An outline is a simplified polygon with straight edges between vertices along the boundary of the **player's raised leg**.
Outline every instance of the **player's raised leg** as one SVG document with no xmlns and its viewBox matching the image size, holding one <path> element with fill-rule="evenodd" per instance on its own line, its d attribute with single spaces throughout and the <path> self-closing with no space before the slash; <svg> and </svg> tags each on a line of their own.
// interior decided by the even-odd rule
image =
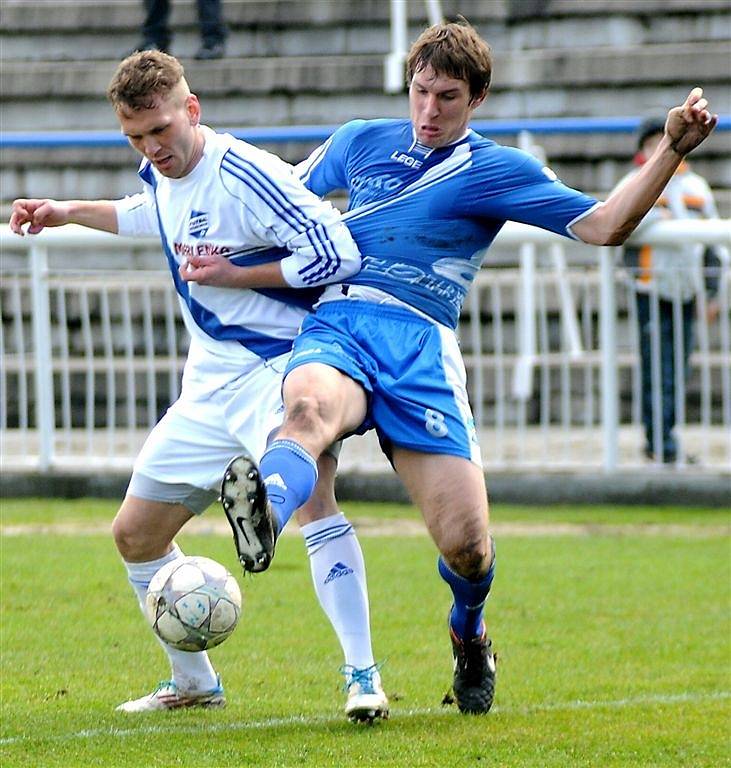
<svg viewBox="0 0 731 768">
<path fill-rule="evenodd" d="M 145 597 L 150 580 L 163 565 L 183 557 L 183 553 L 173 542 L 174 537 L 194 513 L 183 503 L 169 503 L 140 498 L 128 493 L 113 523 L 114 540 L 126 566 L 129 580 L 144 614 Z M 133 713 L 188 707 L 220 707 L 225 705 L 224 691 L 206 652 L 186 652 L 175 649 L 158 639 L 171 664 L 171 679 L 162 683 L 150 694 L 125 702 L 117 707 L 118 711 Z M 165 485 L 134 474 L 130 487 L 151 491 L 154 484 L 159 490 Z M 201 503 L 207 506 L 211 496 L 201 492 Z M 196 489 L 189 488 L 187 492 L 196 496 Z M 171 492 L 182 490 L 177 487 L 170 487 Z"/>
<path fill-rule="evenodd" d="M 393 454 L 394 465 L 416 505 L 421 509 L 428 529 L 440 552 L 438 571 L 452 591 L 453 603 L 449 617 L 449 630 L 454 660 L 453 691 L 461 712 L 478 714 L 488 712 L 493 702 L 496 672 L 494 655 L 483 617 L 483 608 L 493 580 L 495 559 L 492 540 L 488 533 L 488 504 L 482 469 L 474 463 L 462 457 L 422 453 L 395 447 Z"/>
<path fill-rule="evenodd" d="M 335 368 L 323 363 L 305 363 L 294 368 L 284 379 L 283 393 L 286 410 L 283 425 L 263 455 L 259 467 L 250 455 L 242 454 L 231 462 L 224 476 L 221 493 L 222 504 L 234 534 L 234 539 L 242 566 L 248 571 L 261 572 L 270 565 L 277 536 L 297 509 L 305 504 L 315 489 L 318 477 L 317 458 L 342 435 L 358 427 L 366 416 L 366 396 L 361 386 Z"/>
</svg>

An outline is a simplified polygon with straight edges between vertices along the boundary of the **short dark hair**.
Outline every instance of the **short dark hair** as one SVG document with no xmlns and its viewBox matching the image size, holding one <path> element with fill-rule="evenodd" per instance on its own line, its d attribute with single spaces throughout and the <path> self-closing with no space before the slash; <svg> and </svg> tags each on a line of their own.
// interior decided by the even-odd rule
<svg viewBox="0 0 731 768">
<path fill-rule="evenodd" d="M 641 150 L 644 143 L 647 139 L 657 134 L 663 134 L 665 129 L 665 119 L 658 117 L 648 117 L 643 120 L 638 127 L 637 136 L 637 149 Z"/>
<path fill-rule="evenodd" d="M 463 16 L 454 21 L 445 21 L 427 28 L 412 45 L 407 58 L 407 77 L 410 84 L 415 73 L 430 65 L 437 74 L 467 81 L 471 97 L 475 98 L 483 95 L 490 85 L 492 70 L 492 61 L 490 47 Z"/>
<path fill-rule="evenodd" d="M 158 98 L 165 98 L 184 78 L 184 70 L 182 64 L 174 57 L 157 50 L 147 50 L 134 53 L 123 60 L 118 66 L 107 89 L 107 96 L 116 111 L 125 106 L 134 110 L 155 108 Z"/>
</svg>

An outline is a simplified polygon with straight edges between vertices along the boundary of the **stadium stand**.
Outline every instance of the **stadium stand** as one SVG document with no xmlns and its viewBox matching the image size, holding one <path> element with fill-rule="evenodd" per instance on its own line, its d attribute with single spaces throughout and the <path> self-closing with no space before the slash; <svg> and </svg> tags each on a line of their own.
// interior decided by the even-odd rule
<svg viewBox="0 0 731 768">
<path fill-rule="evenodd" d="M 702 82 L 720 113 L 731 113 L 731 7 L 726 0 L 616 0 L 610 4 L 600 0 L 442 0 L 444 14 L 463 13 L 494 46 L 495 72 L 491 96 L 476 118 L 520 118 L 646 116 L 680 102 L 692 86 Z M 402 95 L 383 93 L 383 61 L 389 47 L 389 1 L 381 0 L 225 1 L 224 10 L 230 29 L 227 59 L 201 63 L 191 59 L 199 42 L 194 1 L 186 0 L 174 3 L 175 54 L 183 58 L 192 87 L 205 99 L 205 120 L 218 128 L 280 125 L 337 124 L 353 117 L 403 116 L 407 104 Z M 119 57 L 137 41 L 142 5 L 136 0 L 101 3 L 84 0 L 5 0 L 0 38 L 1 61 L 0 88 L 5 103 L 1 130 L 117 130 L 103 92 Z M 134 153 L 123 149 L 4 150 L 0 162 L 0 186 L 4 205 L 15 197 L 51 193 L 59 197 L 119 196 L 134 186 Z M 627 167 L 627 135 L 596 134 L 583 136 L 551 135 L 540 139 L 556 172 L 568 183 L 602 196 L 608 192 Z M 695 167 L 715 188 L 723 217 L 731 212 L 731 134 L 724 132 L 710 139 L 694 157 Z M 408 2 L 410 40 L 426 23 L 425 2 Z M 294 143 L 271 147 L 291 161 L 300 160 L 313 145 Z"/>
<path fill-rule="evenodd" d="M 491 96 L 475 116 L 480 122 L 493 119 L 642 117 L 657 114 L 682 101 L 692 86 L 703 84 L 719 114 L 731 114 L 731 5 L 725 0 L 469 0 L 441 0 L 444 14 L 463 13 L 493 45 L 495 66 Z M 173 5 L 174 53 L 182 59 L 193 90 L 203 97 L 205 122 L 219 129 L 273 126 L 335 125 L 355 117 L 405 116 L 406 95 L 384 93 L 384 58 L 389 52 L 389 0 L 223 0 L 229 31 L 226 59 L 206 63 L 193 60 L 199 38 L 194 0 L 179 0 Z M 1 131 L 119 130 L 103 93 L 120 56 L 137 42 L 142 15 L 140 0 L 3 0 L 0 33 L 0 92 L 3 102 Z M 0 215 L 15 197 L 44 195 L 65 198 L 117 197 L 138 189 L 137 156 L 130 148 L 12 149 L 0 146 Z M 530 435 L 542 458 L 548 434 L 524 429 L 539 422 L 544 407 L 568 448 L 550 452 L 562 465 L 597 464 L 601 444 L 577 441 L 573 427 L 586 418 L 593 430 L 599 405 L 597 355 L 570 362 L 573 374 L 556 387 L 558 372 L 570 369 L 563 362 L 540 369 L 550 395 L 519 402 L 506 416 L 506 453 L 489 453 L 490 467 L 532 466 Z M 74 276 L 64 276 L 54 287 L 60 297 L 68 278 L 69 376 L 74 384 L 67 420 L 102 427 L 118 394 L 105 390 L 102 352 L 90 364 L 85 338 L 104 339 L 106 277 L 101 272 L 92 279 L 88 313 L 80 308 Z M 578 135 L 554 133 L 534 136 L 562 180 L 603 198 L 628 169 L 634 138 L 628 133 L 597 132 Z M 489 367 L 480 354 L 503 360 L 475 329 L 486 325 L 483 311 L 504 319 L 507 382 L 517 346 L 518 274 L 506 270 L 504 288 L 480 287 L 472 292 L 484 302 L 468 305 L 461 337 L 470 372 Z M 720 426 L 726 406 L 719 395 L 724 364 L 714 347 L 704 358 L 714 443 L 700 418 L 702 376 L 694 375 L 686 414 L 709 467 L 728 467 L 728 443 Z M 620 355 L 621 467 L 635 467 L 639 461 L 631 366 L 633 359 L 626 293 L 616 297 Z M 731 131 L 718 131 L 693 155 L 693 167 L 713 185 L 722 218 L 731 216 Z M 10 271 L 3 317 L 9 353 L 16 337 L 29 335 L 32 321 L 24 272 L 26 255 L 5 250 L 3 268 Z M 571 277 L 587 349 L 596 337 L 599 312 L 598 276 L 589 270 L 585 289 L 581 270 L 596 254 L 564 244 L 569 262 L 580 270 Z M 28 390 L 23 345 L 8 356 L 8 425 L 32 426 L 33 391 Z M 184 345 L 182 329 L 167 318 L 167 293 L 155 294 L 156 283 L 131 291 L 133 316 L 149 314 L 173 348 Z M 149 409 L 151 419 L 168 401 L 179 371 L 177 354 L 156 350 L 153 395 L 118 407 Z M 550 346 L 557 347 L 562 332 L 558 284 L 549 268 L 539 314 Z M 99 430 L 91 452 L 114 457 L 124 471 L 140 437 L 134 429 L 124 450 Z M 158 245 L 140 244 L 126 254 L 126 267 L 145 270 L 160 269 Z M 489 425 L 499 420 L 493 411 L 504 397 L 486 375 L 483 391 L 471 392 Z M 302 159 L 319 141 L 262 144 L 293 162 Z M 112 298 L 108 347 L 119 353 L 125 317 Z M 426 3 L 409 0 L 409 40 L 427 23 Z M 101 248 L 74 253 L 75 268 L 96 268 Z M 509 266 L 515 262 L 516 245 L 495 247 L 492 262 Z M 629 495 L 657 497 L 658 485 L 626 485 Z M 68 266 L 63 250 L 51 257 L 51 268 Z M 134 419 L 122 414 L 114 439 Z M 660 477 L 670 497 L 683 491 Z M 73 440 L 86 439 L 74 434 L 67 439 L 69 454 L 77 452 Z M 147 291 L 153 291 L 149 310 L 139 310 Z M 36 453 L 35 446 L 21 446 L 18 457 Z M 508 498 L 515 483 L 508 475 L 503 493 Z M 499 142 L 518 144 L 518 136 L 499 136 Z M 528 497 L 546 493 L 524 484 Z M 585 496 L 595 498 L 599 489 L 583 487 Z M 150 271 L 140 281 L 157 279 Z"/>
</svg>

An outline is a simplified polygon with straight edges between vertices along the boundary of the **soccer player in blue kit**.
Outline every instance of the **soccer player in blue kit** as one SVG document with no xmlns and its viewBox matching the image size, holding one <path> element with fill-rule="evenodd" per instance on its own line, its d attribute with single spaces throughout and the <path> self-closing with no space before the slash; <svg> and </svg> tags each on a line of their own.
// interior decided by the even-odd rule
<svg viewBox="0 0 731 768">
<path fill-rule="evenodd" d="M 669 112 L 662 144 L 636 177 L 604 203 L 563 185 L 552 172 L 522 151 L 499 145 L 469 129 L 470 116 L 486 97 L 491 75 L 490 48 L 464 20 L 430 26 L 413 45 L 408 57 L 410 119 L 355 120 L 341 127 L 297 169 L 308 188 L 320 195 L 342 188 L 350 192 L 349 211 L 343 216 L 363 256 L 362 270 L 343 284 L 327 287 L 314 313 L 305 319 L 286 369 L 283 391 L 286 412 L 282 428 L 261 459 L 259 468 L 247 455 L 233 460 L 223 482 L 222 498 L 240 555 L 263 571 L 270 563 L 277 535 L 294 511 L 310 497 L 317 479 L 317 458 L 335 439 L 375 428 L 382 446 L 422 515 L 439 552 L 438 571 L 453 593 L 449 630 L 454 660 L 453 690 L 459 710 L 468 713 L 487 713 L 494 699 L 495 661 L 482 612 L 495 572 L 495 549 L 488 531 L 488 502 L 479 447 L 465 386 L 465 372 L 455 333 L 462 302 L 489 246 L 507 219 L 524 222 L 595 245 L 622 244 L 650 208 L 683 158 L 711 132 L 716 123 L 699 88 L 693 89 L 684 104 Z M 206 261 L 197 260 L 191 278 L 205 280 Z M 232 285 L 234 269 L 223 264 Z"/>
</svg>

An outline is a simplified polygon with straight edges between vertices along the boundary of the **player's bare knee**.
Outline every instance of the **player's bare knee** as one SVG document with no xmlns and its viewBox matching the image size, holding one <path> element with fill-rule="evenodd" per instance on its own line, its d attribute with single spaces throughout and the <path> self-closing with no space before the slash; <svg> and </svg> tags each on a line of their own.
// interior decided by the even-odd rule
<svg viewBox="0 0 731 768">
<path fill-rule="evenodd" d="M 133 561 L 137 559 L 139 544 L 139 538 L 124 516 L 119 512 L 112 523 L 112 533 L 115 544 L 120 554 L 124 560 Z"/>
<path fill-rule="evenodd" d="M 317 397 L 309 396 L 298 396 L 292 403 L 288 404 L 287 414 L 285 418 L 285 425 L 291 427 L 295 426 L 306 429 L 311 429 L 319 425 L 322 420 L 321 411 L 321 406 Z"/>
<path fill-rule="evenodd" d="M 310 437 L 317 436 L 322 436 L 322 441 L 326 440 L 330 430 L 326 417 L 326 406 L 319 398 L 310 396 L 299 396 L 293 402 L 288 404 L 287 411 L 281 433 L 289 436 L 302 435 Z M 335 437 L 331 437 L 325 443 L 326 447 Z"/>
<path fill-rule="evenodd" d="M 112 524 L 112 533 L 115 544 L 122 558 L 128 562 L 142 562 L 159 558 L 168 550 L 171 542 L 162 539 L 167 537 L 151 537 L 148 532 L 141 530 L 130 519 L 120 512 L 115 518 Z"/>
<path fill-rule="evenodd" d="M 446 548 L 442 552 L 444 559 L 452 569 L 461 576 L 470 580 L 476 580 L 485 575 L 491 564 L 492 555 L 490 543 L 487 537 L 484 536 L 460 542 Z"/>
</svg>

